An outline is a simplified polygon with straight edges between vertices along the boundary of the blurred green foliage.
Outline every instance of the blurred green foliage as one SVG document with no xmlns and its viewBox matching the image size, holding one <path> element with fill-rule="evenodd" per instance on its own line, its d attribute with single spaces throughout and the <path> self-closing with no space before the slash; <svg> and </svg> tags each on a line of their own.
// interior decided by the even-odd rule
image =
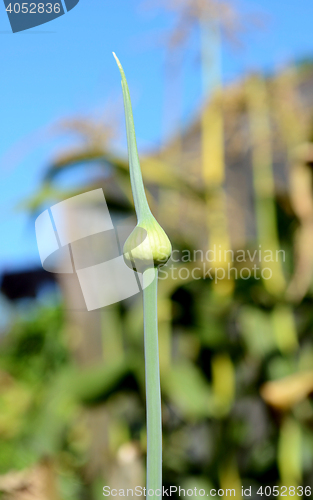
<svg viewBox="0 0 313 500">
<path fill-rule="evenodd" d="M 258 224 L 256 234 L 248 234 L 241 248 L 253 252 L 259 248 L 285 248 L 287 259 L 272 266 L 273 282 L 256 277 L 220 280 L 171 278 L 159 281 L 159 327 L 164 453 L 163 464 L 164 486 L 177 485 L 187 488 L 235 488 L 237 497 L 241 497 L 241 486 L 313 485 L 313 342 L 312 233 L 313 209 L 310 132 L 311 120 L 298 106 L 296 98 L 297 74 L 287 73 L 267 82 L 255 75 L 237 91 L 223 97 L 225 120 L 234 113 L 246 119 L 244 129 L 250 130 L 250 143 L 236 143 L 252 158 L 247 168 L 254 177 L 250 193 L 256 202 Z M 143 333 L 141 297 L 97 311 L 99 325 L 94 329 L 102 350 L 94 357 L 86 351 L 91 338 L 88 322 L 78 332 L 77 325 L 83 316 L 67 313 L 66 295 L 61 305 L 35 307 L 14 321 L 3 341 L 0 365 L 0 473 L 33 466 L 45 460 L 52 461 L 61 499 L 100 498 L 105 483 L 121 489 L 144 483 L 145 415 Z M 206 250 L 212 219 L 208 224 L 206 215 L 211 209 L 224 217 L 223 206 L 215 203 L 228 195 L 222 184 L 202 187 L 200 166 L 195 183 L 189 180 L 188 165 L 181 167 L 179 154 L 168 151 L 162 155 L 143 158 L 142 166 L 153 208 L 173 241 L 173 249 Z M 28 205 L 35 211 L 41 209 L 43 202 L 68 198 L 69 194 L 62 191 L 53 184 L 60 172 L 84 163 L 90 169 L 101 166 L 103 173 L 71 194 L 102 186 L 112 215 L 125 216 L 133 213 L 126 162 L 111 153 L 105 136 L 75 122 L 72 129 L 87 135 L 77 148 L 58 157 L 49 168 L 44 188 Z M 290 166 L 290 190 L 279 196 L 273 186 L 273 151 L 279 138 L 284 164 Z M 181 260 L 166 267 L 193 269 L 200 263 Z"/>
</svg>

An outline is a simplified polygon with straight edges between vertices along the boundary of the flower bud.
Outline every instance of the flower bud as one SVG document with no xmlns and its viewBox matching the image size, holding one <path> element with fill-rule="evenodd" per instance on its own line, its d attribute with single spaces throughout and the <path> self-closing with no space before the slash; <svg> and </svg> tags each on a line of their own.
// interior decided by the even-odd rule
<svg viewBox="0 0 313 500">
<path fill-rule="evenodd" d="M 165 264 L 171 255 L 172 249 L 170 241 L 165 232 L 152 215 L 149 215 L 140 222 L 139 222 L 126 241 L 123 248 L 124 260 L 128 266 L 137 271 L 141 272 L 150 267 L 159 267 Z"/>
</svg>

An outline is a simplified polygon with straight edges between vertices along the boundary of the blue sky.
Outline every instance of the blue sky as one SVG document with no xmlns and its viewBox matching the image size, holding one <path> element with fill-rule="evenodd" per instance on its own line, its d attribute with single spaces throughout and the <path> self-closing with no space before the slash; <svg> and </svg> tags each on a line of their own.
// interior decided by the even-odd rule
<svg viewBox="0 0 313 500">
<path fill-rule="evenodd" d="M 28 31 L 12 34 L 3 4 L 0 0 L 0 50 L 1 82 L 0 104 L 1 116 L 0 165 L 0 271 L 39 263 L 33 222 L 17 205 L 32 194 L 39 185 L 46 167 L 62 141 L 53 135 L 52 128 L 59 120 L 79 116 L 101 118 L 110 121 L 112 109 L 116 113 L 121 135 L 115 146 L 125 153 L 126 148 L 119 74 L 112 55 L 113 49 L 123 64 L 129 83 L 133 100 L 135 120 L 140 151 L 158 147 L 166 133 L 172 132 L 179 108 L 185 122 L 193 116 L 201 101 L 201 79 L 196 57 L 198 40 L 196 32 L 193 37 L 182 68 L 182 79 L 174 78 L 171 85 L 172 96 L 180 95 L 181 105 L 163 107 L 166 94 L 164 79 L 164 49 L 156 42 L 162 32 L 173 25 L 175 17 L 160 10 L 155 15 L 140 8 L 141 0 L 80 0 L 79 4 L 67 14 L 51 22 Z M 267 27 L 260 31 L 252 25 L 241 37 L 243 47 L 235 48 L 225 44 L 223 51 L 223 78 L 225 82 L 237 79 L 249 69 L 272 71 L 297 58 L 313 55 L 313 36 L 312 32 L 313 2 L 308 0 L 300 2 L 289 0 L 249 0 L 236 4 L 242 14 L 255 13 L 257 18 L 264 18 Z"/>
</svg>

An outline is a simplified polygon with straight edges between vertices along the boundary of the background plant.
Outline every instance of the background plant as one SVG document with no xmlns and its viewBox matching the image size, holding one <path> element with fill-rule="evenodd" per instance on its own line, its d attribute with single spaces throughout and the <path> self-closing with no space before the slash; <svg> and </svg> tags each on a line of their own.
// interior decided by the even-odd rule
<svg viewBox="0 0 313 500">
<path fill-rule="evenodd" d="M 311 254 L 312 220 L 312 98 L 311 94 L 312 68 L 310 64 L 301 64 L 270 77 L 251 75 L 239 84 L 226 89 L 210 101 L 223 115 L 225 181 L 217 187 L 226 201 L 227 231 L 232 248 L 256 249 L 270 233 L 269 244 L 286 250 L 286 261 L 279 264 L 285 283 L 279 278 L 271 283 L 275 291 L 263 280 L 234 280 L 220 282 L 218 287 L 210 280 L 193 281 L 168 279 L 160 282 L 158 303 L 164 451 L 163 466 L 165 486 L 176 484 L 186 488 L 233 487 L 240 491 L 240 485 L 312 484 L 312 352 L 312 259 Z M 144 377 L 141 298 L 100 311 L 85 322 L 84 315 L 67 309 L 68 293 L 64 279 L 60 286 L 63 298 L 58 306 L 36 303 L 25 309 L 20 305 L 2 346 L 1 365 L 1 474 L 47 462 L 54 473 L 62 498 L 99 498 L 103 484 L 121 488 L 144 484 L 144 460 L 146 449 Z M 143 158 L 142 167 L 149 202 L 160 223 L 172 237 L 174 249 L 207 249 L 211 234 L 203 229 L 203 221 L 216 197 L 202 177 L 201 119 L 197 119 L 181 138 L 178 157 L 175 138 L 160 151 Z M 113 153 L 107 131 L 97 132 L 97 127 L 73 122 L 70 127 L 78 133 L 77 147 L 56 154 L 49 167 L 43 189 L 28 203 L 34 213 L 53 200 L 66 198 L 71 194 L 61 190 L 58 183 L 62 173 L 85 164 L 92 176 L 75 193 L 95 187 L 103 188 L 111 213 L 118 217 L 133 214 L 127 159 Z M 266 163 L 265 180 L 259 177 L 259 162 Z M 190 269 L 198 263 L 176 264 Z M 254 206 L 259 214 L 257 226 Z"/>
</svg>

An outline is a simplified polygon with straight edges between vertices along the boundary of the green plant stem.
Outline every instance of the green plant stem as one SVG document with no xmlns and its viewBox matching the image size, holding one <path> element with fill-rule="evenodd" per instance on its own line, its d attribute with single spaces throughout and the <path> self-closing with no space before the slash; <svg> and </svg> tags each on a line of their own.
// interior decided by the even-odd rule
<svg viewBox="0 0 313 500">
<path fill-rule="evenodd" d="M 132 108 L 129 90 L 124 71 L 120 62 L 115 53 L 113 51 L 113 55 L 116 61 L 120 71 L 122 79 L 122 87 L 125 113 L 127 138 L 129 158 L 130 172 L 131 184 L 134 200 L 135 208 L 137 216 L 138 222 L 141 222 L 147 215 L 151 215 L 151 213 L 147 200 L 143 183 L 138 154 Z"/>
<path fill-rule="evenodd" d="M 158 271 L 157 267 L 149 267 L 143 273 L 144 330 L 146 391 L 147 449 L 147 477 L 146 481 L 147 495 L 151 500 L 161 499 L 162 495 L 162 433 L 161 410 L 161 399 L 159 365 L 157 306 L 157 287 Z M 114 52 L 113 53 L 121 74 L 124 105 L 129 158 L 131 183 L 134 201 L 138 222 L 137 226 L 144 222 L 149 233 L 148 246 L 154 243 L 153 263 L 157 264 L 159 257 L 159 252 L 163 242 L 168 250 L 168 259 L 171 252 L 171 245 L 164 231 L 157 223 L 151 213 L 147 200 L 144 188 L 138 155 L 131 101 L 127 81 L 122 67 Z M 144 251 L 141 255 L 141 261 L 146 263 L 146 256 Z M 149 495 L 149 490 L 153 490 L 153 495 Z"/>
<path fill-rule="evenodd" d="M 146 396 L 147 441 L 147 476 L 146 480 L 147 496 L 150 489 L 155 490 L 161 490 L 152 496 L 149 496 L 150 500 L 160 499 L 162 496 L 162 438 L 161 403 L 160 381 L 159 366 L 158 332 L 157 311 L 157 292 L 158 268 L 149 268 L 143 272 L 143 293 L 144 315 L 144 334 L 145 356 Z"/>
</svg>

